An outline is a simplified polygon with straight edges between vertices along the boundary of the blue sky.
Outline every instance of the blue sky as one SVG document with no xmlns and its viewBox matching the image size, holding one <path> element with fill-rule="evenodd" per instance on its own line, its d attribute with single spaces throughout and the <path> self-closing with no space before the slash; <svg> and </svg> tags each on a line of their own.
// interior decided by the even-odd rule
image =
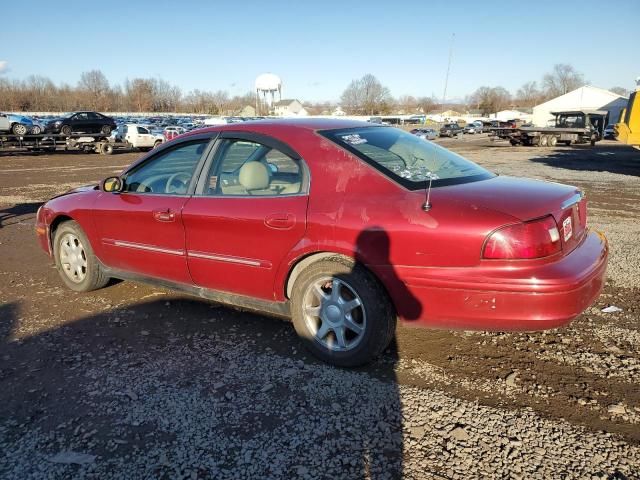
<svg viewBox="0 0 640 480">
<path fill-rule="evenodd" d="M 127 78 L 160 77 L 184 89 L 227 90 L 234 95 L 251 91 L 256 75 L 270 71 L 282 77 L 284 97 L 305 100 L 336 100 L 351 80 L 372 72 L 396 97 L 405 94 L 442 96 L 451 34 L 455 33 L 452 64 L 447 97 L 462 97 L 482 85 L 503 86 L 513 92 L 527 80 L 539 80 L 556 63 L 571 63 L 591 84 L 605 88 L 621 86 L 631 89 L 640 73 L 640 1 L 580 1 L 446 2 L 373 0 L 365 1 L 259 1 L 239 0 L 232 2 L 196 1 L 161 1 L 53 2 L 7 2 L 2 8 L 0 26 L 0 61 L 8 62 L 3 77 L 24 78 L 32 74 L 46 75 L 55 82 L 76 83 L 82 71 L 101 69 L 112 83 L 121 83 Z"/>
</svg>

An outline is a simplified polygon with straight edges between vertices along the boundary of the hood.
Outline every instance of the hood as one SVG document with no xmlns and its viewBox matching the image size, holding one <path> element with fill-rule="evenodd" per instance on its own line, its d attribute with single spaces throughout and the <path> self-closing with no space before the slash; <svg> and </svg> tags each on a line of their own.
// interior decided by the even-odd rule
<svg viewBox="0 0 640 480">
<path fill-rule="evenodd" d="M 467 203 L 477 207 L 488 209 L 507 214 L 520 220 L 524 221 L 550 214 L 555 214 L 562 210 L 562 204 L 581 191 L 576 187 L 549 182 L 506 176 L 497 176 L 490 179 L 449 187 L 452 195 L 452 200 Z"/>
<path fill-rule="evenodd" d="M 96 190 L 99 188 L 98 184 L 88 184 L 90 185 L 86 185 L 74 188 L 68 191 L 53 197 L 51 198 L 57 198 L 68 195 L 72 194 L 85 192 L 88 191 Z"/>
</svg>

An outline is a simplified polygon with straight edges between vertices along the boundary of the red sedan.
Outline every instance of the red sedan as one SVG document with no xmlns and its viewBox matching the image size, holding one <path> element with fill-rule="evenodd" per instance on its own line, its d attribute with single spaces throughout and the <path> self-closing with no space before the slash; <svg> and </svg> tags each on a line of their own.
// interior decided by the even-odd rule
<svg viewBox="0 0 640 480">
<path fill-rule="evenodd" d="M 365 363 L 384 351 L 394 334 L 396 319 L 427 327 L 487 330 L 533 330 L 563 326 L 589 306 L 602 290 L 609 250 L 604 236 L 587 228 L 584 193 L 572 186 L 496 175 L 447 150 L 396 128 L 357 122 L 314 119 L 291 121 L 262 121 L 214 127 L 184 135 L 147 154 L 117 177 L 106 178 L 100 185 L 79 188 L 50 200 L 38 212 L 36 230 L 43 249 L 52 257 L 66 286 L 84 292 L 105 286 L 110 277 L 145 281 L 253 310 L 292 317 L 295 329 L 313 353 L 332 364 L 350 366 Z"/>
</svg>

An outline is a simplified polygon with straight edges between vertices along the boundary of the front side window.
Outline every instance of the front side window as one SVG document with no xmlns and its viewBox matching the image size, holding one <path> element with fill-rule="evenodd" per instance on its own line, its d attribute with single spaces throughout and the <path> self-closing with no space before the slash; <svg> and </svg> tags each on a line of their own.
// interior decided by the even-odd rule
<svg viewBox="0 0 640 480">
<path fill-rule="evenodd" d="M 161 153 L 124 175 L 124 191 L 148 194 L 186 194 L 197 165 L 208 143 L 208 140 L 200 140 L 179 145 L 172 149 Z"/>
<path fill-rule="evenodd" d="M 149 131 L 146 129 L 142 127 L 137 127 L 137 132 L 140 134 L 149 134 Z"/>
<path fill-rule="evenodd" d="M 324 136 L 361 158 L 378 170 L 407 188 L 414 190 L 424 188 L 427 181 L 433 179 L 433 187 L 464 183 L 492 178 L 493 174 L 474 163 L 446 149 L 396 128 L 390 127 L 365 127 L 319 132 Z"/>
<path fill-rule="evenodd" d="M 298 194 L 304 191 L 303 170 L 300 162 L 295 160 L 274 148 L 252 141 L 233 139 L 226 139 L 220 144 L 206 180 L 203 193 L 205 195 L 244 196 L 274 196 Z"/>
</svg>

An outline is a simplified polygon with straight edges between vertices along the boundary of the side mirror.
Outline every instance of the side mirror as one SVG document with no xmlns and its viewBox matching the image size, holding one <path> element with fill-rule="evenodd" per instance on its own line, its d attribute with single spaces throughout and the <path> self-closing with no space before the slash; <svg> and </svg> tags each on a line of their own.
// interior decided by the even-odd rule
<svg viewBox="0 0 640 480">
<path fill-rule="evenodd" d="M 116 193 L 122 191 L 124 185 L 122 179 L 119 177 L 109 177 L 102 182 L 102 190 L 106 192 Z"/>
</svg>

